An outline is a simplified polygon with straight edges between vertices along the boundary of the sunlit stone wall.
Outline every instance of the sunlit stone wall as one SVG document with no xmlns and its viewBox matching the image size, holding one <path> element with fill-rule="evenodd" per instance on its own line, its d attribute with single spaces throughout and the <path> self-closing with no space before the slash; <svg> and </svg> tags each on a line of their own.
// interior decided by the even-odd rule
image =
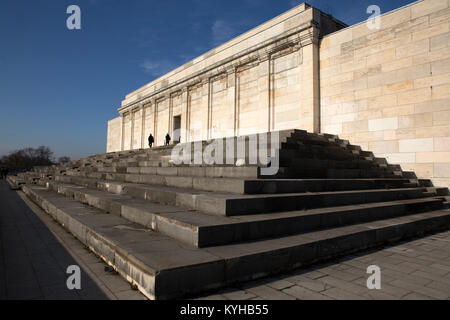
<svg viewBox="0 0 450 320">
<path fill-rule="evenodd" d="M 216 48 L 127 95 L 118 111 L 120 116 L 108 123 L 107 152 L 147 147 L 147 136 L 152 132 L 158 146 L 163 144 L 166 133 L 173 135 L 175 117 L 181 117 L 182 142 L 295 128 L 316 132 L 335 133 L 394 163 L 401 164 L 403 169 L 415 171 L 420 178 L 432 178 L 435 184 L 450 186 L 450 17 L 449 0 L 422 0 L 382 15 L 379 29 L 371 29 L 366 22 L 349 27 L 316 9 L 303 4 Z"/>
<path fill-rule="evenodd" d="M 421 178 L 432 178 L 436 185 L 450 186 L 450 35 L 449 31 L 450 11 L 448 0 L 427 0 L 420 1 L 381 16 L 380 29 L 371 30 L 363 23 L 342 30 L 323 38 L 320 45 L 320 59 L 321 131 L 336 134 L 373 152 L 378 156 L 387 158 L 389 162 L 401 164 L 402 169 L 414 171 Z"/>
<path fill-rule="evenodd" d="M 119 142 L 108 140 L 108 152 L 146 147 L 148 134 L 153 133 L 156 147 L 163 144 L 166 133 L 173 135 L 175 117 L 181 117 L 181 129 L 188 133 L 181 135 L 181 142 L 294 128 L 299 128 L 319 132 L 319 82 L 318 47 L 319 39 L 324 35 L 344 27 L 342 23 L 305 4 L 303 4 L 210 51 L 126 96 L 119 109 L 120 119 L 112 122 L 108 130 L 108 139 L 116 139 L 120 136 Z M 121 127 L 116 126 L 120 121 Z"/>
</svg>

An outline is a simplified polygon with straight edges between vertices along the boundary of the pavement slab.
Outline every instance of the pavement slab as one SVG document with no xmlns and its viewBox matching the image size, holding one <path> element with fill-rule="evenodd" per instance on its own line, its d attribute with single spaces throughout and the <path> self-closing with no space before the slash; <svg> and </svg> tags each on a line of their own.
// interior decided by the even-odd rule
<svg viewBox="0 0 450 320">
<path fill-rule="evenodd" d="M 9 185 L 4 180 L 0 180 L 0 299 L 11 300 L 99 300 L 122 299 L 146 299 L 143 295 L 130 287 L 129 283 L 117 275 L 113 277 L 105 273 L 104 269 L 107 265 L 82 245 L 75 237 L 58 224 L 49 216 L 28 200 L 19 192 L 11 190 Z M 66 283 L 68 276 L 66 272 L 68 265 L 79 265 L 81 270 L 81 290 L 68 290 Z M 90 267 L 95 260 L 98 274 L 93 273 Z M 109 288 L 104 284 L 110 284 Z"/>
</svg>

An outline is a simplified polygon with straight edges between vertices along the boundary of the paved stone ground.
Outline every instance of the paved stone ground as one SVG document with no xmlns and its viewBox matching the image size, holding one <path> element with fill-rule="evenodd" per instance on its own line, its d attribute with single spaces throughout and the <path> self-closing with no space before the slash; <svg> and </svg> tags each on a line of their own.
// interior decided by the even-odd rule
<svg viewBox="0 0 450 320">
<path fill-rule="evenodd" d="M 392 300 L 399 299 L 450 299 L 450 231 L 449 231 L 406 242 L 376 250 L 368 251 L 326 264 L 322 264 L 308 269 L 299 270 L 293 273 L 273 278 L 250 282 L 240 287 L 221 290 L 215 293 L 197 298 L 210 300 L 239 299 L 273 299 L 292 300 L 297 299 L 304 300 L 319 299 L 323 300 L 374 299 Z M 378 265 L 381 270 L 381 290 L 369 290 L 365 284 L 370 275 L 366 273 L 368 265 Z"/>
<path fill-rule="evenodd" d="M 146 299 L 143 295 L 131 288 L 130 284 L 117 274 L 105 271 L 106 264 L 87 249 L 73 236 L 58 224 L 54 220 L 25 197 L 22 193 L 11 190 L 8 183 L 4 180 L 0 180 L 0 299 L 62 299 L 67 300 L 78 299 L 93 299 L 97 300 L 114 299 Z M 67 290 L 66 282 L 69 275 L 65 273 L 69 265 L 79 265 L 81 270 L 81 290 Z"/>
</svg>

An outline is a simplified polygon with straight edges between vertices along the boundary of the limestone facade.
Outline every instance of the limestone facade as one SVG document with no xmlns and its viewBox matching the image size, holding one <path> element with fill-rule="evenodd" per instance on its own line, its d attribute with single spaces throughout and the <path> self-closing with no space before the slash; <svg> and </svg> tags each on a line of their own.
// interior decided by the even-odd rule
<svg viewBox="0 0 450 320">
<path fill-rule="evenodd" d="M 317 132 L 337 134 L 391 162 L 401 164 L 403 169 L 415 171 L 420 178 L 431 178 L 437 185 L 450 186 L 450 15 L 449 0 L 423 0 L 382 15 L 380 29 L 370 29 L 366 22 L 349 27 L 307 4 L 303 4 L 224 44 L 187 63 L 126 96 L 118 110 L 120 116 L 108 122 L 107 152 L 147 147 L 147 137 L 152 132 L 157 146 L 164 144 L 164 136 L 179 127 L 187 132 L 181 135 L 181 142 L 296 128 Z"/>
<path fill-rule="evenodd" d="M 450 9 L 448 0 L 424 0 L 383 15 L 379 30 L 370 30 L 365 22 L 337 32 L 323 38 L 320 44 L 320 113 L 321 131 L 336 134 L 373 152 L 378 156 L 387 158 L 389 162 L 401 164 L 403 170 L 415 171 L 419 178 L 431 178 L 436 185 L 450 187 Z"/>
<path fill-rule="evenodd" d="M 119 110 L 120 117 L 110 121 L 108 125 L 107 152 L 147 147 L 147 136 L 153 133 L 156 147 L 163 144 L 166 133 L 172 134 L 176 124 L 187 133 L 180 136 L 181 142 L 210 139 L 217 137 L 232 136 L 286 129 L 297 127 L 319 132 L 319 83 L 318 46 L 320 37 L 346 26 L 342 23 L 305 4 L 303 4 L 240 36 L 210 51 L 126 96 Z"/>
</svg>

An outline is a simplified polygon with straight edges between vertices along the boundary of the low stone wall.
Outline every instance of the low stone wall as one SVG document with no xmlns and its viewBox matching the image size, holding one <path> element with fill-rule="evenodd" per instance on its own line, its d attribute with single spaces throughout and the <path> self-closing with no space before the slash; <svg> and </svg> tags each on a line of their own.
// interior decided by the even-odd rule
<svg viewBox="0 0 450 320">
<path fill-rule="evenodd" d="M 437 186 L 450 186 L 450 11 L 448 0 L 423 0 L 381 16 L 380 30 L 370 30 L 365 22 L 334 33 L 323 38 L 320 45 L 320 108 L 321 132 L 336 134 L 357 144 L 381 157 L 385 157 L 392 163 L 401 164 L 402 169 L 415 171 L 420 178 L 431 178 Z"/>
</svg>

